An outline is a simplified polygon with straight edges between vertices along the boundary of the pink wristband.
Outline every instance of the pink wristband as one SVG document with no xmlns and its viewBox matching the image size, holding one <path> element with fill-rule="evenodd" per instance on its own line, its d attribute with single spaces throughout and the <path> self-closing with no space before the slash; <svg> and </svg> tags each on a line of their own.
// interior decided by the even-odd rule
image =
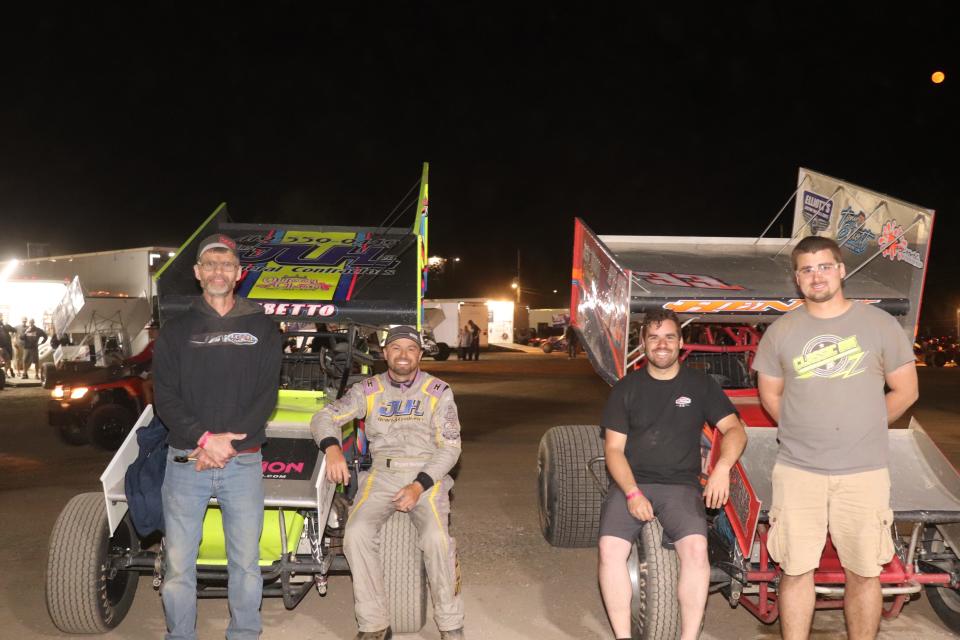
<svg viewBox="0 0 960 640">
<path fill-rule="evenodd" d="M 638 488 L 626 494 L 626 497 L 627 501 L 628 501 L 636 497 L 642 497 L 643 493 Z"/>
<path fill-rule="evenodd" d="M 209 431 L 206 431 L 197 442 L 197 446 L 200 448 L 204 448 L 207 441 L 211 434 Z"/>
</svg>

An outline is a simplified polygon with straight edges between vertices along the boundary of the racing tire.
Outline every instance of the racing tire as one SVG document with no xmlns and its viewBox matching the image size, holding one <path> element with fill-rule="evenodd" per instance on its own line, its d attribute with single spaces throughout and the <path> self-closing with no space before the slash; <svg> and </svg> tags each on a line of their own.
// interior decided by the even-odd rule
<svg viewBox="0 0 960 640">
<path fill-rule="evenodd" d="M 74 419 L 58 426 L 58 431 L 62 440 L 67 444 L 74 446 L 81 446 L 89 443 L 89 438 L 86 429 Z"/>
<path fill-rule="evenodd" d="M 544 342 L 541 348 L 544 353 L 547 354 L 551 353 L 553 350 L 553 345 L 549 342 Z"/>
<path fill-rule="evenodd" d="M 960 634 L 960 591 L 946 587 L 942 587 L 933 585 L 926 585 L 925 590 L 932 608 L 940 619 L 952 632 Z"/>
<path fill-rule="evenodd" d="M 410 517 L 406 513 L 396 512 L 387 521 L 381 531 L 381 552 L 384 580 L 384 588 L 390 614 L 390 626 L 393 632 L 398 634 L 419 632 L 427 621 L 427 578 L 421 550 L 418 547 L 418 533 Z"/>
<path fill-rule="evenodd" d="M 130 409 L 118 404 L 104 404 L 94 409 L 89 415 L 86 421 L 86 435 L 90 442 L 100 449 L 114 451 L 118 449 L 136 421 L 136 417 Z"/>
<path fill-rule="evenodd" d="M 609 483 L 605 465 L 597 462 L 594 466 L 604 485 L 599 487 L 588 467 L 588 462 L 604 454 L 599 427 L 592 425 L 567 425 L 554 427 L 546 432 L 540 441 L 538 455 L 538 501 L 541 532 L 548 543 L 557 547 L 593 547 L 597 544 L 603 495 Z"/>
<path fill-rule="evenodd" d="M 632 589 L 631 611 L 632 625 L 632 639 L 637 640 L 671 640 L 680 637 L 681 630 L 680 611 L 677 595 L 677 587 L 679 576 L 679 561 L 675 551 L 664 549 L 661 543 L 664 530 L 657 519 L 646 523 L 632 549 L 627 563 Z"/>
<path fill-rule="evenodd" d="M 440 342 L 436 344 L 437 348 L 437 352 L 433 356 L 434 360 L 439 361 L 444 361 L 448 359 L 451 353 L 451 349 L 447 343 Z"/>
<path fill-rule="evenodd" d="M 53 528 L 50 538 L 46 579 L 46 600 L 49 616 L 57 628 L 66 633 L 79 634 L 104 633 L 117 626 L 127 614 L 133 602 L 140 575 L 134 571 L 118 571 L 110 578 L 109 557 L 111 552 L 139 551 L 139 541 L 128 517 L 122 520 L 113 537 L 109 536 L 106 510 L 103 493 L 84 493 L 73 497 L 62 510 Z"/>
</svg>

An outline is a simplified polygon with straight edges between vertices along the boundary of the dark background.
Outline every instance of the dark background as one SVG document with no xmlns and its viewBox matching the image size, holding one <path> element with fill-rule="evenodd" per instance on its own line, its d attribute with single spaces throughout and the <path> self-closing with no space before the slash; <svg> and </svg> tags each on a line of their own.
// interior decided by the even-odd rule
<svg viewBox="0 0 960 640">
<path fill-rule="evenodd" d="M 238 3 L 68 4 L 0 15 L 0 259 L 26 256 L 26 242 L 48 242 L 53 255 L 149 245 L 178 246 L 222 200 L 236 221 L 377 226 L 419 177 L 421 161 L 431 161 L 431 253 L 463 260 L 431 281 L 431 297 L 508 295 L 520 250 L 524 301 L 532 306 L 564 306 L 569 292 L 573 216 L 582 216 L 598 234 L 758 235 L 793 191 L 801 165 L 937 210 L 921 331 L 948 331 L 960 302 L 957 250 L 959 192 L 956 181 L 958 130 L 957 11 L 950 2 L 910 2 L 890 10 L 885 3 L 775 3 L 761 1 L 674 9 L 592 5 L 393 2 L 370 5 L 273 2 L 245 8 Z M 940 68 L 947 82 L 934 86 L 929 75 Z"/>
</svg>

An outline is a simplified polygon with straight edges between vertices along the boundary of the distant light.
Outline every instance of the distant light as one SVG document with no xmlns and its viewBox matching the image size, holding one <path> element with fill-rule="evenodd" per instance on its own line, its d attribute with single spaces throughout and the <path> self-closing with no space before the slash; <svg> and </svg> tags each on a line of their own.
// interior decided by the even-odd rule
<svg viewBox="0 0 960 640">
<path fill-rule="evenodd" d="M 557 289 L 553 289 L 552 291 L 554 294 L 558 293 L 558 290 Z"/>
<path fill-rule="evenodd" d="M 937 71 L 933 72 L 931 76 L 931 81 L 935 84 L 942 84 L 945 80 L 945 73 L 941 71 L 937 70 Z"/>
<path fill-rule="evenodd" d="M 172 258 L 173 257 L 177 254 L 176 253 L 172 251 L 170 252 L 168 252 L 168 257 Z"/>
<path fill-rule="evenodd" d="M 439 256 L 430 256 L 428 259 L 428 266 L 435 268 L 441 266 L 445 261 L 445 259 Z"/>
<path fill-rule="evenodd" d="M 460 262 L 461 260 L 461 258 L 459 257 L 454 257 L 453 260 L 455 262 Z"/>
<path fill-rule="evenodd" d="M 511 286 L 512 289 L 517 289 L 518 286 L 516 282 L 512 282 L 510 286 Z"/>
<path fill-rule="evenodd" d="M 10 277 L 19 264 L 19 259 L 11 259 L 6 265 L 0 272 L 0 283 L 6 282 Z"/>
</svg>

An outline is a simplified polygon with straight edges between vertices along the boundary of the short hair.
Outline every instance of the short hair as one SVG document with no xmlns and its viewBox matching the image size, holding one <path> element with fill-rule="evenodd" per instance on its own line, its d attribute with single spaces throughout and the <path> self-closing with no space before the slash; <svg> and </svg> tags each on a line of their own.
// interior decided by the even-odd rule
<svg viewBox="0 0 960 640">
<path fill-rule="evenodd" d="M 842 255 L 839 245 L 831 238 L 820 236 L 806 236 L 792 249 L 791 256 L 793 270 L 797 270 L 797 263 L 799 255 L 827 250 L 831 251 L 833 257 L 837 263 L 842 263 Z"/>
<path fill-rule="evenodd" d="M 646 314 L 645 321 L 642 328 L 641 337 L 645 340 L 648 334 L 648 328 L 654 325 L 658 327 L 665 321 L 672 321 L 677 328 L 678 334 L 680 334 L 682 327 L 681 322 L 678 316 L 674 311 L 666 309 L 654 309 Z"/>
</svg>

